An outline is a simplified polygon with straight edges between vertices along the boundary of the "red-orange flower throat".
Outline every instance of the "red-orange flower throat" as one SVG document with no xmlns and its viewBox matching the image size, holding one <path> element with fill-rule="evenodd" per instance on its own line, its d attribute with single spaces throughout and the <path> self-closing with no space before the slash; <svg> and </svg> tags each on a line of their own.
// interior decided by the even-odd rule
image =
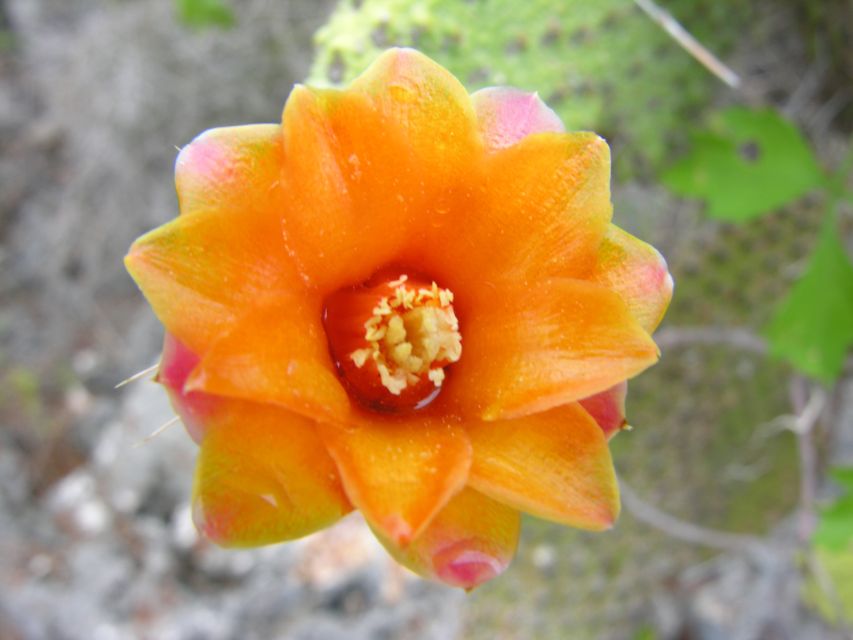
<svg viewBox="0 0 853 640">
<path fill-rule="evenodd" d="M 446 376 L 445 367 L 459 360 L 463 351 L 458 320 L 453 308 L 453 293 L 434 282 L 410 278 L 404 274 L 393 279 L 383 278 L 380 282 L 338 292 L 327 300 L 324 319 L 331 352 L 341 375 L 355 397 L 370 408 L 392 411 L 401 411 L 422 408 L 431 402 L 439 392 Z"/>
</svg>

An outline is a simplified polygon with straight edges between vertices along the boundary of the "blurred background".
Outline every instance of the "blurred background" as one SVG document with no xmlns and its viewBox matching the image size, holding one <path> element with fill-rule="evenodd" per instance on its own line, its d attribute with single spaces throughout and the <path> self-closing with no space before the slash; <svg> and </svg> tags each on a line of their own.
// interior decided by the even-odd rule
<svg viewBox="0 0 853 640">
<path fill-rule="evenodd" d="M 0 639 L 327 639 L 578 638 L 719 640 L 849 638 L 853 621 L 853 270 L 853 4 L 848 0 L 595 0 L 0 0 Z M 222 551 L 199 539 L 190 521 L 188 500 L 194 447 L 179 425 L 149 436 L 173 417 L 163 392 L 145 379 L 115 390 L 116 383 L 156 362 L 162 331 L 120 261 L 135 236 L 177 215 L 172 173 L 176 149 L 210 126 L 277 121 L 293 82 L 333 85 L 348 82 L 388 45 L 416 46 L 452 70 L 471 90 L 502 83 L 538 91 L 572 129 L 595 129 L 613 145 L 615 222 L 661 248 L 676 279 L 675 301 L 657 336 L 662 362 L 631 383 L 627 414 L 634 428 L 612 441 L 624 495 L 623 517 L 612 532 L 590 535 L 528 519 L 517 559 L 504 576 L 468 595 L 419 580 L 392 564 L 357 517 L 299 542 L 249 551 Z"/>
</svg>

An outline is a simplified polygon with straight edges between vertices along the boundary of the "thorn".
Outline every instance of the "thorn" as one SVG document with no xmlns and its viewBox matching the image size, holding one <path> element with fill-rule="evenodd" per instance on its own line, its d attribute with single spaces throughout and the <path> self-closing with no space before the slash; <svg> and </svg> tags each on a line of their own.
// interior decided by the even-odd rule
<svg viewBox="0 0 853 640">
<path fill-rule="evenodd" d="M 160 365 L 159 360 L 157 363 L 129 377 L 115 385 L 114 389 L 118 389 L 147 375 L 156 371 Z"/>
<path fill-rule="evenodd" d="M 156 372 L 160 365 L 159 361 L 151 366 L 134 374 L 115 385 L 114 389 L 118 389 L 132 382 L 134 382 L 144 377 L 149 374 Z"/>
<path fill-rule="evenodd" d="M 139 447 L 147 443 L 154 438 L 163 433 L 167 429 L 180 421 L 180 416 L 175 416 L 169 420 L 158 428 L 153 432 L 144 438 L 140 441 L 133 445 L 134 449 Z"/>
</svg>

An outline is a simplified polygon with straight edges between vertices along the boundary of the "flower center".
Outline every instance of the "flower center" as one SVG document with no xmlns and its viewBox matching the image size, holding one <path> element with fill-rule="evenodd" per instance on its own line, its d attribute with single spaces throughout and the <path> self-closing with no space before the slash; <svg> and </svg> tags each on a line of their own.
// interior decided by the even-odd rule
<svg viewBox="0 0 853 640">
<path fill-rule="evenodd" d="M 338 292 L 326 302 L 325 323 L 331 351 L 338 368 L 349 387 L 362 402 L 373 408 L 388 410 L 416 409 L 425 406 L 436 396 L 445 378 L 445 367 L 459 360 L 462 349 L 459 324 L 452 305 L 453 293 L 435 283 L 412 279 L 404 274 L 393 280 L 384 279 L 376 284 Z"/>
</svg>

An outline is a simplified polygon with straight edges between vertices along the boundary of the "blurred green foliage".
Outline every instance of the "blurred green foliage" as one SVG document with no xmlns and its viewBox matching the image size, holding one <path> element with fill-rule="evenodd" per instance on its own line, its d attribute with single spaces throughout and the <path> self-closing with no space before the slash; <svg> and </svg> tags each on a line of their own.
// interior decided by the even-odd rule
<svg viewBox="0 0 853 640">
<path fill-rule="evenodd" d="M 470 3 L 457 0 L 341 0 L 327 24 L 316 33 L 316 58 L 308 82 L 317 85 L 341 85 L 353 79 L 388 46 L 414 46 L 448 68 L 472 91 L 489 85 L 508 85 L 538 92 L 572 130 L 593 129 L 608 138 L 613 147 L 617 179 L 655 173 L 682 132 L 678 124 L 688 120 L 687 114 L 706 106 L 717 81 L 629 0 L 581 0 L 508 2 L 504 0 L 478 0 Z M 741 23 L 749 17 L 752 3 L 739 0 L 671 0 L 665 5 L 707 45 L 722 51 L 734 40 Z"/>
<path fill-rule="evenodd" d="M 829 621 L 838 622 L 839 616 L 853 621 L 853 468 L 838 468 L 831 471 L 830 475 L 842 489 L 842 494 L 822 510 L 820 522 L 814 540 L 816 546 L 815 555 L 819 571 L 824 572 L 829 580 L 829 585 L 816 578 L 806 586 L 806 597 Z"/>
<path fill-rule="evenodd" d="M 834 501 L 822 510 L 820 524 L 814 539 L 816 544 L 830 551 L 838 552 L 846 550 L 853 555 L 853 468 L 836 468 L 829 473 L 842 490 L 842 494 Z"/>
<path fill-rule="evenodd" d="M 25 367 L 13 366 L 0 379 L 0 409 L 15 406 L 30 420 L 34 420 L 41 413 L 41 399 L 39 379 L 33 371 Z"/>
<path fill-rule="evenodd" d="M 679 195 L 702 198 L 707 204 L 707 214 L 716 219 L 738 222 L 748 220 L 770 212 L 823 184 L 823 175 L 813 153 L 796 127 L 771 109 L 753 110 L 743 107 L 733 107 L 712 115 L 709 128 L 692 134 L 691 151 L 662 175 L 663 183 Z"/>
<path fill-rule="evenodd" d="M 831 583 L 830 585 L 821 585 L 813 582 L 806 586 L 806 597 L 828 621 L 835 623 L 850 621 L 853 610 L 853 550 L 835 551 L 819 546 L 816 550 L 816 558 L 820 565 L 822 571 L 825 571 Z"/>
<path fill-rule="evenodd" d="M 773 354 L 786 359 L 802 372 L 825 382 L 832 382 L 841 373 L 847 351 L 853 343 L 853 266 L 840 239 L 834 215 L 827 215 L 821 230 L 818 243 L 810 259 L 806 271 L 779 306 L 776 314 L 766 330 Z"/>
<path fill-rule="evenodd" d="M 839 196 L 837 181 L 825 175 L 810 147 L 796 127 L 771 109 L 753 110 L 743 107 L 733 107 L 712 115 L 708 128 L 693 134 L 691 151 L 662 174 L 663 182 L 677 194 L 704 199 L 709 217 L 731 222 L 743 223 L 778 210 L 812 190 L 822 189 L 829 202 L 817 242 L 804 273 L 785 296 L 765 330 L 772 355 L 786 360 L 803 373 L 830 384 L 840 375 L 848 351 L 853 342 L 853 268 L 840 237 L 834 209 Z"/>
<path fill-rule="evenodd" d="M 198 28 L 215 26 L 224 28 L 233 26 L 235 22 L 235 16 L 230 6 L 223 0 L 177 0 L 177 9 L 180 20 L 186 25 Z"/>
<path fill-rule="evenodd" d="M 648 625 L 645 625 L 634 633 L 631 640 L 657 640 L 659 637 L 654 628 Z"/>
</svg>

